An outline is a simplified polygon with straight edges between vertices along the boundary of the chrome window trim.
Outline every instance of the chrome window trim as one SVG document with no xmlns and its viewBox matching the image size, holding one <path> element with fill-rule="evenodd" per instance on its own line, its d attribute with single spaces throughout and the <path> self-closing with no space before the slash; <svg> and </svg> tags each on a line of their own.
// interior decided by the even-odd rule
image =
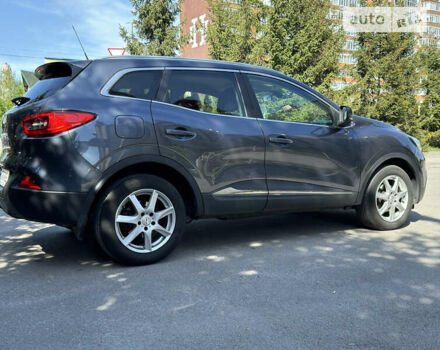
<svg viewBox="0 0 440 350">
<path fill-rule="evenodd" d="M 208 67 L 189 67 L 181 66 L 183 67 L 175 66 L 166 66 L 165 65 L 164 70 L 188 70 L 207 71 L 216 71 L 229 72 L 240 73 L 240 70 L 236 69 L 219 68 L 213 67 L 212 68 Z"/>
<path fill-rule="evenodd" d="M 332 106 L 326 101 L 321 98 L 321 97 L 299 85 L 294 82 L 291 81 L 280 77 L 265 73 L 250 71 L 241 71 L 241 73 L 248 74 L 264 76 L 285 82 L 298 88 L 305 92 L 310 94 L 314 96 L 324 103 L 329 107 L 334 110 L 337 110 Z"/>
<path fill-rule="evenodd" d="M 269 119 L 259 118 L 260 121 L 275 122 L 282 123 L 286 123 L 295 124 L 312 126 L 319 127 L 334 128 L 334 126 L 333 125 L 319 124 L 307 123 L 303 122 L 289 121 L 277 120 Z"/>
<path fill-rule="evenodd" d="M 296 83 L 278 76 L 266 73 L 246 70 L 209 67 L 163 66 L 159 66 L 157 67 L 143 67 L 127 68 L 117 71 L 104 85 L 100 92 L 101 95 L 108 97 L 142 101 L 156 102 L 181 108 L 188 110 L 188 108 L 174 105 L 162 101 L 142 99 L 133 97 L 114 95 L 109 94 L 109 91 L 114 84 L 125 74 L 136 71 L 157 70 L 169 71 L 173 70 L 215 71 L 249 74 L 262 76 L 281 81 L 289 84 L 315 97 L 330 108 L 332 110 L 338 113 L 338 111 L 326 101 L 319 96 L 297 84 Z M 289 121 L 266 119 L 249 115 L 244 100 L 243 92 L 241 90 L 240 85 L 236 79 L 240 92 L 243 105 L 245 110 L 246 116 L 233 116 L 221 114 L 204 112 L 193 110 L 191 111 L 211 115 L 217 115 L 225 117 L 245 118 L 258 119 L 264 121 L 286 123 L 290 123 L 302 125 L 308 125 L 318 127 L 325 127 L 330 128 L 335 127 L 332 125 L 318 124 Z"/>
<path fill-rule="evenodd" d="M 182 109 L 186 111 L 189 111 L 197 113 L 209 115 L 214 116 L 219 116 L 227 118 L 238 118 L 252 120 L 258 120 L 260 119 L 255 117 L 249 116 L 242 116 L 230 115 L 222 114 L 212 113 L 201 111 L 196 110 L 184 107 L 161 101 L 154 100 L 150 101 L 154 104 L 155 103 Z"/>
<path fill-rule="evenodd" d="M 250 71 L 241 71 L 241 73 L 246 74 L 257 75 L 277 80 L 284 82 L 293 86 L 313 96 L 330 108 L 330 110 L 338 113 L 340 112 L 336 109 L 326 101 L 321 98 L 321 97 L 297 84 L 296 83 L 280 77 L 265 73 Z M 291 123 L 303 125 L 310 125 L 318 127 L 325 127 L 330 128 L 334 127 L 333 125 L 317 124 L 292 121 L 288 121 L 268 119 L 262 117 L 259 119 L 267 121 L 286 123 Z"/>
<path fill-rule="evenodd" d="M 139 67 L 137 68 L 128 68 L 120 70 L 113 74 L 113 76 L 105 83 L 100 92 L 101 95 L 107 97 L 127 99 L 133 100 L 144 101 L 150 101 L 152 100 L 133 97 L 116 95 L 113 95 L 109 93 L 110 90 L 117 81 L 125 75 L 132 72 L 143 71 L 150 71 L 155 70 L 164 71 L 164 67 L 151 67 L 145 68 Z"/>
</svg>

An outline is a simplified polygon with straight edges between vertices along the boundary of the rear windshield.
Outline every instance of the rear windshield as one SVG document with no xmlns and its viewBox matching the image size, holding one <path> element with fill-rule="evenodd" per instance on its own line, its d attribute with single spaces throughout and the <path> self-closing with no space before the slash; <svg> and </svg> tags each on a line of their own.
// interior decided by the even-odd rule
<svg viewBox="0 0 440 350">
<path fill-rule="evenodd" d="M 42 99 L 51 95 L 55 93 L 59 89 L 63 87 L 71 80 L 70 76 L 66 77 L 52 78 L 50 79 L 40 80 L 23 96 L 30 98 L 30 100 L 37 100 Z"/>
</svg>

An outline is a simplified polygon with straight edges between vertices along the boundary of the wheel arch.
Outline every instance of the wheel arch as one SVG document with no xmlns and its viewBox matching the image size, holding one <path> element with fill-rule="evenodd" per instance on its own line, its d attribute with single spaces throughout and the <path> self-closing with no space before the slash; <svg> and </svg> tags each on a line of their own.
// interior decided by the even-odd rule
<svg viewBox="0 0 440 350">
<path fill-rule="evenodd" d="M 359 193 L 356 203 L 359 204 L 362 202 L 368 185 L 374 176 L 383 168 L 390 165 L 394 165 L 399 167 L 405 171 L 408 175 L 412 183 L 414 192 L 414 200 L 415 202 L 419 195 L 419 187 L 418 185 L 419 181 L 417 172 L 416 168 L 412 163 L 409 157 L 404 154 L 391 154 L 386 156 L 379 159 L 370 166 L 368 170 L 363 177 L 364 179 L 361 183 L 361 187 Z"/>
<path fill-rule="evenodd" d="M 196 182 L 188 172 L 181 165 L 174 161 L 160 156 L 149 156 L 141 157 L 135 156 L 123 160 L 115 164 L 104 172 L 99 180 L 89 193 L 84 210 L 78 221 L 77 226 L 74 231 L 78 239 L 84 239 L 89 222 L 93 217 L 94 209 L 100 195 L 109 185 L 122 178 L 129 175 L 141 173 L 150 174 L 160 176 L 174 185 L 181 195 L 184 202 L 188 217 L 193 218 L 198 218 L 203 216 L 204 210 L 202 195 Z"/>
</svg>

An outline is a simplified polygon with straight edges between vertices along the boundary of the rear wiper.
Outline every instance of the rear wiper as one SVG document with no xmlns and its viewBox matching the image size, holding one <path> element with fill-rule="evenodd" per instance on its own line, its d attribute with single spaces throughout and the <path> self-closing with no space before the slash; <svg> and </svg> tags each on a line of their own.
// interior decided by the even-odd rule
<svg viewBox="0 0 440 350">
<path fill-rule="evenodd" d="M 16 97 L 11 100 L 16 106 L 19 106 L 31 100 L 29 99 L 31 98 L 21 96 L 20 97 Z"/>
</svg>

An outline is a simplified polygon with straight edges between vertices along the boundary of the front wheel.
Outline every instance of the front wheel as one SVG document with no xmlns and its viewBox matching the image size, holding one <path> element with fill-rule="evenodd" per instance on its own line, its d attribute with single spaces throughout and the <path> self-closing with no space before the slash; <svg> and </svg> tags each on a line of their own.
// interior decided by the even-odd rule
<svg viewBox="0 0 440 350">
<path fill-rule="evenodd" d="M 391 165 L 383 168 L 377 172 L 371 180 L 366 190 L 362 204 L 357 209 L 358 216 L 360 220 L 366 227 L 379 230 L 393 230 L 401 227 L 407 222 L 413 203 L 413 192 L 411 180 L 405 171 L 397 166 Z"/>
<path fill-rule="evenodd" d="M 113 259 L 124 264 L 134 265 L 150 264 L 158 261 L 166 256 L 173 250 L 180 240 L 183 231 L 185 215 L 185 209 L 183 201 L 177 189 L 167 181 L 157 176 L 140 174 L 127 177 L 114 183 L 105 191 L 97 205 L 95 230 L 98 243 Z"/>
</svg>

